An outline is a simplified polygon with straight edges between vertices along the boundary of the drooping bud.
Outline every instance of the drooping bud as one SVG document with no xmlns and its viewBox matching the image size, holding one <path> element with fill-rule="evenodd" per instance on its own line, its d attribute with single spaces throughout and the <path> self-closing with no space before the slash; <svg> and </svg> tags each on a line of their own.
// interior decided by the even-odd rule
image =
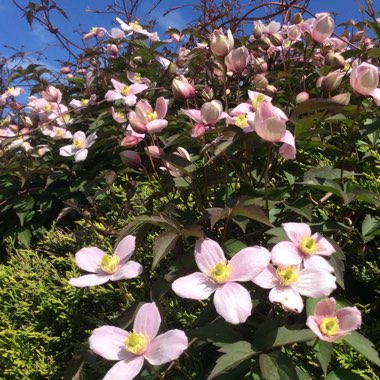
<svg viewBox="0 0 380 380">
<path fill-rule="evenodd" d="M 137 136 L 132 135 L 128 135 L 124 137 L 120 143 L 120 145 L 126 148 L 131 148 L 137 145 L 141 140 L 142 139 L 137 137 Z"/>
<path fill-rule="evenodd" d="M 213 89 L 211 87 L 207 86 L 205 86 L 205 87 L 202 91 L 202 97 L 207 99 L 211 101 L 212 100 L 214 96 Z"/>
<path fill-rule="evenodd" d="M 214 55 L 221 57 L 224 57 L 229 54 L 229 52 L 233 49 L 234 43 L 234 39 L 230 30 L 227 31 L 227 36 L 223 33 L 222 29 L 218 29 L 214 30 L 211 36 L 210 44 L 210 48 Z"/>
<path fill-rule="evenodd" d="M 191 135 L 191 137 L 196 138 L 202 137 L 205 133 L 205 127 L 204 125 L 200 123 L 197 123 L 192 126 Z"/>
<path fill-rule="evenodd" d="M 335 26 L 334 20 L 332 18 L 328 13 L 320 13 L 316 15 L 316 19 L 313 24 L 312 36 L 313 40 L 317 42 L 322 43 L 328 39 L 332 34 L 334 30 Z"/>
<path fill-rule="evenodd" d="M 265 94 L 271 97 L 273 97 L 278 91 L 276 87 L 272 85 L 268 85 L 265 89 Z"/>
<path fill-rule="evenodd" d="M 254 77 L 253 83 L 255 87 L 258 91 L 262 91 L 266 89 L 269 83 L 267 79 L 264 75 L 260 74 L 256 74 Z"/>
<path fill-rule="evenodd" d="M 309 96 L 310 97 L 308 92 L 303 91 L 298 94 L 297 93 L 296 99 L 296 103 L 298 104 L 306 101 L 309 100 Z"/>
<path fill-rule="evenodd" d="M 351 94 L 349 93 L 342 93 L 344 94 L 339 94 L 335 96 L 332 97 L 331 100 L 332 101 L 336 103 L 344 105 L 348 105 L 350 101 Z"/>
<path fill-rule="evenodd" d="M 67 66 L 63 66 L 62 68 L 61 66 L 60 72 L 63 74 L 70 74 L 71 72 L 71 68 Z"/>
<path fill-rule="evenodd" d="M 342 81 L 343 76 L 340 71 L 334 71 L 332 72 L 331 72 L 323 79 L 321 87 L 323 92 L 329 92 L 333 91 L 338 88 Z"/>
<path fill-rule="evenodd" d="M 111 56 L 116 57 L 118 54 L 119 50 L 117 46 L 118 45 L 112 44 L 107 44 L 107 53 Z"/>
<path fill-rule="evenodd" d="M 195 90 L 193 85 L 189 83 L 189 81 L 185 77 L 181 75 L 173 79 L 172 86 L 172 91 L 175 98 L 179 100 L 186 100 L 195 96 Z"/>
<path fill-rule="evenodd" d="M 225 63 L 227 67 L 228 70 L 233 72 L 236 73 L 242 73 L 246 67 L 248 63 L 249 57 L 249 53 L 248 49 L 244 46 L 239 48 L 231 50 L 231 51 L 225 58 Z"/>
<path fill-rule="evenodd" d="M 351 39 L 352 42 L 358 42 L 362 40 L 364 36 L 365 33 L 364 30 L 359 30 L 355 32 L 354 32 Z"/>
<path fill-rule="evenodd" d="M 275 34 L 270 35 L 269 39 L 272 44 L 277 47 L 282 46 L 284 40 L 281 34 L 277 33 L 273 33 Z"/>
<path fill-rule="evenodd" d="M 62 99 L 62 94 L 60 90 L 53 86 L 49 85 L 46 89 L 46 90 L 41 92 L 41 94 L 46 101 L 53 103 L 60 103 Z"/>
<path fill-rule="evenodd" d="M 260 39 L 262 36 L 262 27 L 261 29 L 260 25 L 256 24 L 254 28 L 253 35 L 255 39 Z"/>
<path fill-rule="evenodd" d="M 263 50 L 267 51 L 271 46 L 272 45 L 271 41 L 268 37 L 264 37 L 260 39 L 260 46 Z"/>
<path fill-rule="evenodd" d="M 352 88 L 357 92 L 362 95 L 372 95 L 375 90 L 376 90 L 379 83 L 379 75 L 377 67 L 374 66 L 363 61 L 359 66 L 356 60 L 352 65 L 352 69 L 350 77 L 350 83 Z"/>
<path fill-rule="evenodd" d="M 122 162 L 126 167 L 130 167 L 135 168 L 141 167 L 141 160 L 140 156 L 137 152 L 128 150 L 126 150 L 120 153 L 120 157 Z"/>
<path fill-rule="evenodd" d="M 156 146 L 149 146 L 145 148 L 144 147 L 145 152 L 149 157 L 157 159 L 161 157 L 161 156 L 164 152 L 162 149 Z"/>
<path fill-rule="evenodd" d="M 303 20 L 302 14 L 300 13 L 296 13 L 292 18 L 292 23 L 297 25 L 301 23 Z"/>
</svg>

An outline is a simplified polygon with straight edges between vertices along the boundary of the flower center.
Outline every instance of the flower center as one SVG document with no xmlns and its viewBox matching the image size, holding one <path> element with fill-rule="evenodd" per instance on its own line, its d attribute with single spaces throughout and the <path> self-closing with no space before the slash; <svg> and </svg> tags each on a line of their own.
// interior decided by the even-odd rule
<svg viewBox="0 0 380 380">
<path fill-rule="evenodd" d="M 146 335 L 135 333 L 137 332 L 133 332 L 129 334 L 129 336 L 125 339 L 124 343 L 126 350 L 134 354 L 139 355 L 143 354 L 145 352 L 147 344 L 147 340 L 145 336 Z"/>
<path fill-rule="evenodd" d="M 327 317 L 322 319 L 319 328 L 321 332 L 325 335 L 330 336 L 336 335 L 339 329 L 339 322 L 337 317 Z"/>
<path fill-rule="evenodd" d="M 235 120 L 235 125 L 243 129 L 248 127 L 248 123 L 247 118 L 245 114 L 240 114 Z"/>
<path fill-rule="evenodd" d="M 135 21 L 130 23 L 129 26 L 133 29 L 137 30 L 141 30 L 142 28 L 142 27 L 137 20 Z"/>
<path fill-rule="evenodd" d="M 135 73 L 134 76 L 134 80 L 136 81 L 140 81 L 141 79 L 142 78 L 140 73 Z"/>
<path fill-rule="evenodd" d="M 300 243 L 299 248 L 303 254 L 307 255 L 311 255 L 315 253 L 317 251 L 318 247 L 316 242 L 314 238 L 310 237 L 305 237 L 301 239 Z"/>
<path fill-rule="evenodd" d="M 130 88 L 129 90 L 129 86 L 124 86 L 120 92 L 123 96 L 128 96 L 129 92 Z"/>
<path fill-rule="evenodd" d="M 84 147 L 84 140 L 82 139 L 74 139 L 73 141 L 73 145 L 75 149 L 83 149 Z"/>
<path fill-rule="evenodd" d="M 89 99 L 83 99 L 81 100 L 80 101 L 81 105 L 83 106 L 87 106 L 89 103 Z"/>
<path fill-rule="evenodd" d="M 214 266 L 213 266 L 209 272 L 209 275 L 216 283 L 221 284 L 227 281 L 230 276 L 231 272 L 231 268 L 228 262 L 226 261 L 221 261 Z"/>
<path fill-rule="evenodd" d="M 156 111 L 152 112 L 150 111 L 146 111 L 146 117 L 148 121 L 149 122 L 150 122 L 157 119 L 158 117 L 157 113 Z"/>
<path fill-rule="evenodd" d="M 55 135 L 59 137 L 63 136 L 65 132 L 65 130 L 63 129 L 56 129 L 55 131 Z"/>
<path fill-rule="evenodd" d="M 253 108 L 257 109 L 262 103 L 265 99 L 265 96 L 262 94 L 260 94 L 256 96 L 252 101 L 252 103 L 251 103 Z"/>
<path fill-rule="evenodd" d="M 50 103 L 48 104 L 43 108 L 46 113 L 50 113 L 52 111 L 52 107 Z"/>
<path fill-rule="evenodd" d="M 14 90 L 14 87 L 8 87 L 6 93 L 7 95 L 11 95 Z"/>
<path fill-rule="evenodd" d="M 115 273 L 116 270 L 119 262 L 119 256 L 115 255 L 109 255 L 107 254 L 103 256 L 100 263 L 100 268 L 105 272 L 109 274 L 111 274 Z"/>
<path fill-rule="evenodd" d="M 276 273 L 278 278 L 281 285 L 282 286 L 288 286 L 292 284 L 298 280 L 298 268 L 297 268 L 293 266 L 289 266 L 291 267 L 279 268 L 276 271 Z"/>
</svg>

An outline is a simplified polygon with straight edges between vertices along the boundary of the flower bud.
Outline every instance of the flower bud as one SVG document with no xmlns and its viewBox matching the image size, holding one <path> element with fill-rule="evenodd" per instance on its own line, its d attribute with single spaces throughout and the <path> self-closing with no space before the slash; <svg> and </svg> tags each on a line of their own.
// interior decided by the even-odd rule
<svg viewBox="0 0 380 380">
<path fill-rule="evenodd" d="M 296 13 L 292 18 L 292 23 L 297 25 L 301 23 L 303 20 L 302 14 L 300 13 Z"/>
<path fill-rule="evenodd" d="M 260 91 L 262 91 L 266 89 L 269 83 L 265 76 L 261 74 L 256 74 L 254 77 L 253 83 L 256 89 Z"/>
<path fill-rule="evenodd" d="M 273 45 L 277 47 L 282 46 L 284 40 L 281 34 L 277 33 L 274 33 L 269 37 L 270 41 Z"/>
<path fill-rule="evenodd" d="M 326 57 L 326 58 L 325 62 L 330 65 L 331 65 L 333 69 L 337 70 L 339 69 L 343 69 L 346 63 L 344 57 L 338 53 L 329 53 Z"/>
<path fill-rule="evenodd" d="M 111 56 L 115 56 L 115 58 L 118 54 L 119 49 L 118 49 L 117 45 L 113 44 L 107 44 L 107 53 Z"/>
<path fill-rule="evenodd" d="M 354 32 L 351 39 L 352 42 L 357 42 L 361 41 L 365 33 L 363 30 L 359 30 L 359 31 Z"/>
<path fill-rule="evenodd" d="M 342 75 L 340 71 L 333 71 L 328 74 L 322 81 L 321 87 L 323 92 L 329 92 L 333 91 L 338 88 L 342 81 L 343 76 Z"/>
<path fill-rule="evenodd" d="M 192 126 L 191 137 L 196 138 L 202 137 L 205 133 L 205 127 L 204 125 L 200 123 L 197 123 Z"/>
<path fill-rule="evenodd" d="M 271 45 L 271 41 L 268 37 L 264 37 L 260 39 L 260 46 L 263 50 L 267 51 L 270 48 L 272 44 Z"/>
<path fill-rule="evenodd" d="M 256 39 L 260 39 L 262 36 L 262 29 L 259 25 L 255 25 L 253 33 L 254 38 Z"/>
<path fill-rule="evenodd" d="M 309 96 L 310 97 L 308 92 L 303 91 L 298 94 L 297 93 L 296 99 L 296 103 L 298 104 L 306 101 L 309 100 Z"/>
<path fill-rule="evenodd" d="M 349 30 L 345 30 L 341 33 L 341 37 L 348 40 L 349 39 L 351 34 L 350 34 Z"/>
<path fill-rule="evenodd" d="M 70 74 L 71 72 L 71 68 L 67 66 L 63 66 L 62 68 L 61 66 L 60 72 L 63 74 Z"/>
<path fill-rule="evenodd" d="M 205 87 L 202 91 L 202 97 L 207 99 L 211 101 L 212 100 L 214 96 L 213 89 L 211 87 L 207 86 L 205 86 Z"/>
<path fill-rule="evenodd" d="M 276 87 L 272 85 L 268 85 L 265 89 L 265 94 L 271 97 L 273 97 L 278 91 Z"/>
<path fill-rule="evenodd" d="M 352 69 L 350 77 L 350 83 L 352 88 L 357 92 L 362 95 L 371 95 L 376 90 L 379 83 L 379 77 L 378 68 L 370 64 L 364 62 L 359 65 L 356 60 L 352 65 Z"/>
<path fill-rule="evenodd" d="M 53 86 L 49 85 L 46 89 L 46 90 L 41 92 L 41 94 L 46 101 L 53 103 L 60 103 L 62 99 L 62 94 L 60 90 Z"/>
<path fill-rule="evenodd" d="M 211 36 L 210 44 L 210 48 L 214 55 L 221 57 L 224 57 L 229 54 L 229 52 L 233 49 L 234 43 L 234 39 L 230 30 L 227 31 L 227 36 L 223 33 L 222 29 L 216 29 L 218 30 L 214 30 Z"/>
<path fill-rule="evenodd" d="M 126 148 L 131 148 L 137 145 L 141 140 L 142 139 L 137 137 L 137 136 L 132 135 L 128 135 L 124 137 L 121 142 L 120 145 Z"/>
<path fill-rule="evenodd" d="M 335 96 L 332 97 L 331 100 L 332 101 L 336 103 L 344 105 L 348 105 L 350 101 L 351 94 L 349 93 L 342 93 L 344 94 L 339 94 Z"/>
<path fill-rule="evenodd" d="M 243 46 L 239 48 L 231 50 L 231 51 L 225 58 L 225 63 L 227 67 L 228 70 L 233 72 L 236 73 L 242 73 L 247 65 L 248 64 L 249 56 L 249 52 L 247 48 Z"/>
<path fill-rule="evenodd" d="M 150 157 L 155 159 L 159 159 L 164 152 L 162 149 L 156 146 L 149 146 L 145 148 L 144 149 L 146 154 Z"/>
<path fill-rule="evenodd" d="M 287 35 L 290 40 L 293 41 L 297 40 L 300 36 L 301 34 L 301 30 L 299 26 L 297 25 L 289 25 L 287 29 Z"/>
<path fill-rule="evenodd" d="M 332 34 L 334 30 L 335 26 L 334 20 L 332 18 L 328 13 L 320 13 L 316 15 L 316 19 L 313 24 L 312 35 L 313 40 L 317 42 L 322 43 L 328 39 Z"/>
<path fill-rule="evenodd" d="M 121 160 L 123 164 L 127 167 L 137 168 L 141 167 L 141 159 L 138 153 L 134 151 L 126 150 L 122 152 L 121 151 L 120 156 Z"/>
<path fill-rule="evenodd" d="M 355 26 L 356 24 L 355 20 L 351 19 L 347 21 L 347 24 L 351 26 Z"/>
<path fill-rule="evenodd" d="M 189 81 L 185 77 L 181 75 L 181 76 L 174 78 L 172 84 L 172 91 L 175 98 L 179 100 L 186 100 L 195 96 L 195 90 L 193 85 L 189 83 Z"/>
</svg>

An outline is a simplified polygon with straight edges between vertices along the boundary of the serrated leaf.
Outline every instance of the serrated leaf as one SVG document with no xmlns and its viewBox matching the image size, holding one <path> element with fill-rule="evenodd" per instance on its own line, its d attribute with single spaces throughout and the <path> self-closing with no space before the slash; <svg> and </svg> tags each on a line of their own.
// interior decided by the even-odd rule
<svg viewBox="0 0 380 380">
<path fill-rule="evenodd" d="M 173 249 L 179 237 L 177 233 L 166 231 L 160 234 L 154 241 L 153 246 L 153 254 L 152 271 L 156 267 L 161 260 Z"/>
<path fill-rule="evenodd" d="M 210 223 L 211 225 L 211 229 L 213 229 L 216 223 L 221 220 L 224 219 L 229 216 L 230 210 L 231 209 L 225 208 L 210 208 L 206 209 L 209 214 Z"/>
<path fill-rule="evenodd" d="M 260 354 L 259 361 L 261 373 L 264 380 L 293 380 L 298 378 L 295 365 L 287 355 L 280 351 L 276 351 L 269 354 Z"/>
<path fill-rule="evenodd" d="M 373 343 L 358 332 L 355 331 L 343 338 L 344 342 L 345 342 L 358 352 L 365 356 L 369 360 L 376 364 L 376 365 L 380 366 L 380 359 L 377 352 L 374 347 Z"/>
<path fill-rule="evenodd" d="M 251 343 L 244 341 L 240 341 L 223 347 L 218 351 L 226 353 L 218 358 L 215 366 L 211 372 L 207 380 L 211 380 L 224 373 L 234 368 L 241 363 L 251 358 L 251 357 L 257 353 L 252 349 Z"/>
<path fill-rule="evenodd" d="M 259 222 L 269 226 L 273 228 L 273 225 L 269 220 L 266 214 L 258 205 L 240 203 L 237 206 L 233 207 L 231 213 L 231 217 L 242 216 Z"/>
</svg>

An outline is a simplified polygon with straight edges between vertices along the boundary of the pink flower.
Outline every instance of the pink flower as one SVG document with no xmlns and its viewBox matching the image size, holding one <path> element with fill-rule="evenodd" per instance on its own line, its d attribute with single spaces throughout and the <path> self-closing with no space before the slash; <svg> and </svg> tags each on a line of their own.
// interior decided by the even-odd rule
<svg viewBox="0 0 380 380">
<path fill-rule="evenodd" d="M 230 30 L 227 31 L 227 35 L 225 35 L 222 29 L 215 29 L 211 35 L 210 42 L 210 48 L 213 53 L 217 56 L 222 57 L 224 57 L 229 54 L 229 52 L 233 49 L 234 43 L 234 39 L 232 34 Z"/>
<path fill-rule="evenodd" d="M 90 274 L 70 279 L 69 283 L 74 286 L 79 287 L 93 286 L 102 284 L 111 281 L 115 281 L 134 278 L 138 276 L 142 273 L 142 267 L 139 263 L 132 261 L 128 261 L 134 252 L 135 246 L 135 236 L 128 235 L 120 241 L 112 255 L 108 254 L 96 247 L 90 247 L 84 248 L 77 252 L 75 256 L 75 261 L 79 268 L 92 273 Z"/>
<path fill-rule="evenodd" d="M 167 111 L 167 100 L 162 97 L 158 97 L 156 101 L 156 106 L 154 110 L 147 100 L 142 100 L 138 102 L 135 108 L 135 111 L 131 111 L 128 116 L 130 124 L 133 130 L 138 133 L 157 133 L 162 131 L 168 125 L 168 121 L 164 119 L 166 115 Z"/>
<path fill-rule="evenodd" d="M 310 19 L 305 22 L 301 23 L 301 30 L 310 34 L 313 40 L 319 43 L 325 42 L 332 34 L 334 30 L 335 26 L 334 20 L 331 17 L 329 13 L 318 13 L 314 19 Z"/>
<path fill-rule="evenodd" d="M 53 103 L 60 103 L 62 99 L 62 94 L 60 90 L 53 86 L 49 85 L 50 86 L 47 86 L 46 90 L 41 92 L 42 97 L 48 102 Z"/>
<path fill-rule="evenodd" d="M 180 177 L 184 175 L 183 171 L 172 164 L 166 161 L 164 161 L 165 165 L 164 167 L 160 167 L 160 169 L 167 171 L 174 177 Z M 178 147 L 176 152 L 173 154 L 181 157 L 185 159 L 191 163 L 191 158 L 187 150 L 181 147 Z M 152 156 L 153 158 L 154 156 L 154 152 L 158 150 L 159 154 L 155 156 L 158 158 L 162 151 L 160 148 L 154 147 L 148 147 L 147 149 L 146 147 L 147 154 Z M 153 155 L 152 153 L 153 150 Z"/>
<path fill-rule="evenodd" d="M 172 84 L 172 91 L 175 98 L 179 100 L 186 100 L 195 96 L 195 89 L 193 85 L 189 82 L 187 78 L 182 75 L 179 76 L 173 79 Z"/>
<path fill-rule="evenodd" d="M 108 90 L 104 98 L 108 101 L 116 101 L 114 100 L 122 99 L 126 105 L 132 106 L 136 104 L 137 99 L 135 94 L 139 93 L 147 89 L 149 87 L 145 84 L 136 83 L 130 86 L 129 86 L 114 79 L 110 79 L 113 85 L 115 90 Z"/>
<path fill-rule="evenodd" d="M 249 292 L 242 286 L 235 282 L 240 282 L 249 281 L 256 276 L 266 268 L 270 259 L 270 254 L 265 248 L 259 247 L 249 247 L 243 249 L 233 256 L 231 260 L 227 262 L 222 249 L 217 242 L 209 239 L 200 239 L 196 242 L 195 251 L 195 260 L 201 272 L 196 272 L 187 276 L 179 278 L 173 282 L 172 287 L 173 291 L 180 297 L 198 300 L 205 300 L 215 291 L 214 302 L 217 313 L 222 316 L 225 320 L 233 324 L 243 323 L 251 315 L 252 303 Z"/>
<path fill-rule="evenodd" d="M 131 380 L 135 378 L 141 370 L 145 359 L 152 365 L 160 365 L 177 359 L 188 346 L 188 340 L 184 332 L 180 330 L 174 329 L 157 336 L 158 331 L 161 323 L 161 318 L 156 303 L 145 303 L 138 311 L 134 322 L 132 332 L 128 332 L 120 328 L 111 326 L 103 326 L 94 330 L 89 339 L 90 349 L 97 354 L 108 360 L 119 360 L 107 373 L 103 380 Z"/>
<path fill-rule="evenodd" d="M 85 33 L 82 38 L 85 42 L 93 37 L 97 37 L 102 38 L 106 32 L 107 31 L 103 28 L 101 27 L 92 27 L 90 31 L 91 32 Z"/>
<path fill-rule="evenodd" d="M 307 319 L 306 325 L 322 340 L 330 342 L 334 342 L 347 335 L 351 332 L 360 327 L 362 320 L 360 311 L 355 307 L 345 307 L 336 311 L 336 301 L 333 297 L 319 301 L 316 305 L 314 315 L 309 316 Z"/>
<path fill-rule="evenodd" d="M 243 46 L 236 49 L 232 49 L 229 53 L 225 58 L 225 62 L 228 71 L 232 71 L 234 73 L 242 73 L 246 67 L 248 63 L 249 59 L 249 53 L 248 49 L 244 46 Z"/>
<path fill-rule="evenodd" d="M 128 24 L 123 21 L 119 18 L 116 18 L 116 21 L 119 22 L 121 29 L 125 31 L 130 35 L 134 33 L 145 35 L 153 42 L 159 41 L 160 40 L 157 33 L 155 32 L 153 33 L 149 32 L 145 29 L 139 24 L 138 20 L 133 21 Z"/>
<path fill-rule="evenodd" d="M 370 64 L 364 62 L 359 65 L 357 61 L 354 61 L 352 65 L 352 69 L 350 77 L 350 83 L 352 88 L 357 92 L 362 95 L 367 96 L 372 96 L 376 104 L 380 106 L 380 88 L 377 88 L 379 83 L 379 73 L 378 68 Z"/>
<path fill-rule="evenodd" d="M 280 303 L 284 309 L 300 313 L 303 309 L 303 302 L 301 295 L 309 297 L 316 298 L 329 295 L 336 287 L 336 278 L 328 272 L 323 270 L 309 268 L 301 269 L 296 266 L 279 267 L 276 269 L 273 265 L 269 264 L 266 269 L 253 279 L 252 281 L 259 286 L 266 289 L 271 289 L 269 296 L 269 300 L 273 303 Z"/>
<path fill-rule="evenodd" d="M 318 233 L 312 235 L 309 225 L 302 223 L 285 223 L 282 225 L 290 241 L 283 241 L 276 244 L 271 251 L 272 257 L 272 263 L 281 267 L 298 265 L 303 262 L 304 267 L 307 268 L 322 269 L 330 272 L 334 271 L 333 267 L 323 258 L 320 256 L 330 256 L 335 250 L 333 246 L 324 238 Z"/>
<path fill-rule="evenodd" d="M 97 137 L 96 132 L 91 133 L 90 135 L 86 137 L 85 132 L 79 131 L 73 134 L 73 142 L 71 145 L 67 145 L 60 148 L 59 153 L 60 155 L 66 157 L 73 156 L 76 162 L 84 161 L 87 157 L 88 153 L 88 148 L 93 145 Z"/>
</svg>

